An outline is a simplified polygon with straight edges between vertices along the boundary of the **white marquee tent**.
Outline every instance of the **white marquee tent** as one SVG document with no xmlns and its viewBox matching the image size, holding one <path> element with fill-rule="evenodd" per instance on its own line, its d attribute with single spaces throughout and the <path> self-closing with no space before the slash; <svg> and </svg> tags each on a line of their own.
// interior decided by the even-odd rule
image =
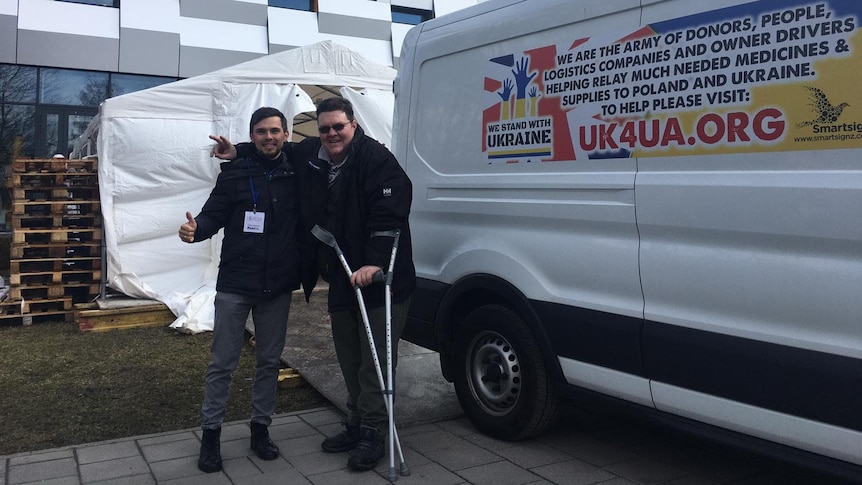
<svg viewBox="0 0 862 485">
<path fill-rule="evenodd" d="M 390 146 L 394 99 L 391 91 L 396 70 L 370 61 L 365 57 L 329 40 L 260 58 L 214 72 L 106 100 L 72 155 L 78 157 L 88 141 L 95 141 L 99 163 L 99 182 L 107 260 L 107 285 L 125 295 L 162 301 L 178 316 L 172 326 L 189 333 L 212 330 L 213 304 L 221 235 L 204 242 L 188 245 L 178 239 L 177 229 L 185 220 L 186 210 L 196 215 L 209 195 L 219 171 L 219 159 L 211 158 L 209 134 L 223 134 L 236 142 L 249 140 L 248 122 L 253 111 L 262 106 L 276 106 L 294 121 L 294 134 L 316 134 L 313 100 L 339 94 L 354 102 L 357 119 L 367 134 Z"/>
</svg>

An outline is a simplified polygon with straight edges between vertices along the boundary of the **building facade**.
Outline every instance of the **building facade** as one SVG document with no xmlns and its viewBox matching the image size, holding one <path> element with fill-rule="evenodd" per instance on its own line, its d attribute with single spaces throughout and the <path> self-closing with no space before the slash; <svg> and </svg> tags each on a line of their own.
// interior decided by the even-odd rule
<svg viewBox="0 0 862 485">
<path fill-rule="evenodd" d="M 81 134 L 106 98 L 209 72 L 265 55 L 329 39 L 359 52 L 374 61 L 397 68 L 401 44 L 407 31 L 415 24 L 485 0 L 0 0 L 0 168 L 5 169 L 14 158 L 38 158 L 68 153 L 74 140 Z M 0 232 L 9 229 L 2 217 L 9 205 L 9 196 L 5 186 L 0 192 L 3 204 L 0 213 Z"/>
</svg>

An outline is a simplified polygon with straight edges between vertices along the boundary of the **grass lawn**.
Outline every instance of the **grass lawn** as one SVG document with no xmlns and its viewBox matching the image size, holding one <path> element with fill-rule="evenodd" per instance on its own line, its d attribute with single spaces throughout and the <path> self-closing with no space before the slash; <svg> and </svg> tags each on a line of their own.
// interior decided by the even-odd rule
<svg viewBox="0 0 862 485">
<path fill-rule="evenodd" d="M 0 442 L 0 455 L 58 447 L 199 426 L 204 376 L 208 362 L 212 332 L 188 335 L 166 327 L 125 329 L 105 332 L 80 332 L 76 323 L 41 323 L 30 326 L 0 327 Z M 251 387 L 254 375 L 254 348 L 246 344 L 231 383 L 230 399 L 225 422 L 250 418 Z M 310 385 L 278 390 L 277 414 L 328 405 L 328 401 Z"/>
</svg>

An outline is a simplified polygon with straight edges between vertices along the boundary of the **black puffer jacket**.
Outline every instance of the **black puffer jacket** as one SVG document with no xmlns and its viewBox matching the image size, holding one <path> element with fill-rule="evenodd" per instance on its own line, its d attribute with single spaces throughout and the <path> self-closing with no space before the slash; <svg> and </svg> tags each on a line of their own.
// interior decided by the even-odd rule
<svg viewBox="0 0 862 485">
<path fill-rule="evenodd" d="M 224 235 L 217 284 L 217 291 L 241 294 L 256 297 L 270 297 L 297 289 L 300 282 L 301 267 L 299 245 L 297 238 L 298 210 L 297 176 L 293 166 L 283 153 L 279 163 L 269 171 L 254 153 L 249 156 L 221 164 L 221 170 L 214 188 L 196 219 L 195 241 L 200 241 L 211 237 L 224 227 Z M 252 183 L 255 191 L 259 191 L 255 210 L 265 214 L 263 233 L 244 232 L 246 212 L 254 210 Z M 271 160 L 267 165 L 273 167 Z"/>
<path fill-rule="evenodd" d="M 392 283 L 392 300 L 397 303 L 411 296 L 416 284 L 415 271 L 412 258 L 412 240 L 408 221 L 412 200 L 412 183 L 391 152 L 375 140 L 365 135 L 361 127 L 356 128 L 347 161 L 339 173 L 340 194 L 334 207 L 328 200 L 327 180 L 328 162 L 317 159 L 321 144 L 319 137 L 307 138 L 293 148 L 293 158 L 300 176 L 303 219 L 300 239 L 304 255 L 317 252 L 325 264 L 326 278 L 330 284 L 328 305 L 331 312 L 356 309 L 357 305 L 355 293 L 345 272 L 331 249 L 320 244 L 310 234 L 310 229 L 317 223 L 333 233 L 353 272 L 364 265 L 373 265 L 388 269 L 393 242 L 391 237 L 371 237 L 373 232 L 400 229 L 400 235 Z M 383 283 L 377 283 L 363 289 L 363 296 L 368 309 L 384 305 Z M 304 260 L 303 281 L 306 286 L 311 278 L 316 279 L 320 264 L 314 269 Z M 327 217 L 326 209 L 329 202 L 337 217 Z"/>
</svg>

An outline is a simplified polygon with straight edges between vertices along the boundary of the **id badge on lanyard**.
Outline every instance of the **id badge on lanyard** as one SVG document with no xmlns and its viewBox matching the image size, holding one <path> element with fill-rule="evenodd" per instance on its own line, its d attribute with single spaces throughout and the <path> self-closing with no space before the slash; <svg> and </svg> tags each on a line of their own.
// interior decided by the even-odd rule
<svg viewBox="0 0 862 485">
<path fill-rule="evenodd" d="M 263 189 L 257 190 L 255 188 L 250 170 L 250 163 L 248 157 L 246 160 L 249 173 L 249 178 L 253 204 L 253 210 L 245 212 L 244 228 L 243 231 L 247 233 L 264 233 L 265 214 L 264 212 L 258 213 L 256 210 L 257 201 Z M 277 167 L 271 170 L 267 175 L 267 177 L 271 176 Z"/>
<path fill-rule="evenodd" d="M 258 213 L 254 211 L 246 211 L 245 213 L 244 232 L 249 233 L 264 233 L 264 228 L 265 212 Z"/>
</svg>

